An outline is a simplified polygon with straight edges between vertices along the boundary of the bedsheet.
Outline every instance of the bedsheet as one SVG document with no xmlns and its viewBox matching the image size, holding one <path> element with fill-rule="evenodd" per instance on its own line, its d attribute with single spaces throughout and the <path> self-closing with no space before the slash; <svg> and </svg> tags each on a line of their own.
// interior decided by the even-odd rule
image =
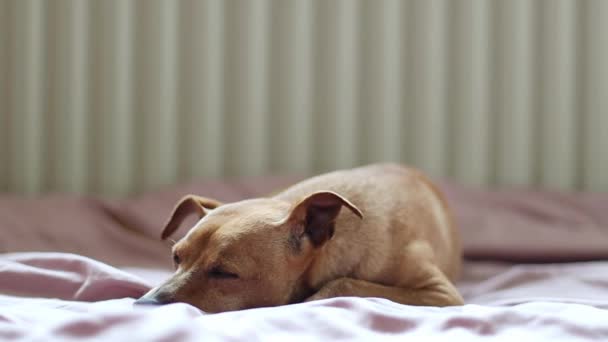
<svg viewBox="0 0 608 342">
<path fill-rule="evenodd" d="M 468 304 L 464 306 L 443 308 L 407 306 L 378 298 L 336 298 L 314 302 L 217 314 L 207 314 L 187 304 L 179 303 L 156 307 L 134 306 L 133 301 L 169 274 L 169 270 L 132 268 L 118 269 L 85 257 L 63 253 L 17 253 L 0 255 L 0 340 L 55 341 L 83 340 L 110 341 L 129 339 L 135 341 L 256 341 L 299 341 L 332 339 L 402 341 L 406 338 L 422 338 L 426 341 L 439 340 L 485 341 L 489 340 L 560 341 L 607 341 L 608 337 L 608 262 L 593 262 L 546 265 L 512 265 L 476 262 L 467 264 L 465 274 L 459 286 Z"/>
</svg>

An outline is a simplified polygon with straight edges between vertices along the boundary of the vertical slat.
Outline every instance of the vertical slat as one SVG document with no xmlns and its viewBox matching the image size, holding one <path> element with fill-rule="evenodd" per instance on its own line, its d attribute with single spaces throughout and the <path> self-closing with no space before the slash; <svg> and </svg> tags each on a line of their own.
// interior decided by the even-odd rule
<svg viewBox="0 0 608 342">
<path fill-rule="evenodd" d="M 585 166 L 583 187 L 587 190 L 600 191 L 608 190 L 608 129 L 608 66 L 606 62 L 608 58 L 608 24 L 606 17 L 608 13 L 608 2 L 601 0 L 588 0 L 583 8 L 586 20 L 583 25 L 585 44 L 585 59 L 583 63 L 584 80 L 585 80 L 583 99 L 585 103 L 584 110 L 584 129 L 583 140 L 584 152 L 583 162 Z"/>
<path fill-rule="evenodd" d="M 39 192 L 50 191 L 57 188 L 56 164 L 57 158 L 52 158 L 61 154 L 57 147 L 57 139 L 56 134 L 58 130 L 59 120 L 59 114 L 56 109 L 61 101 L 60 96 L 59 82 L 66 71 L 60 69 L 59 62 L 62 58 L 62 46 L 65 46 L 64 39 L 55 39 L 59 34 L 63 25 L 66 21 L 65 12 L 58 12 L 63 9 L 59 1 L 56 6 L 51 6 L 45 9 L 45 23 L 43 41 L 50 42 L 45 45 L 45 73 L 44 77 L 45 83 L 43 87 L 44 101 L 41 107 L 42 115 L 45 119 L 45 125 L 42 129 L 45 131 L 44 140 L 40 142 L 44 149 L 44 155 L 48 157 L 42 164 L 45 169 L 40 171 L 44 175 Z"/>
<path fill-rule="evenodd" d="M 534 163 L 533 147 L 534 113 L 534 68 L 534 36 L 533 31 L 534 3 L 526 0 L 515 0 L 507 2 L 499 2 L 496 8 L 499 12 L 499 38 L 501 42 L 497 52 L 497 71 L 500 91 L 496 106 L 498 134 L 497 138 L 497 181 L 502 184 L 513 185 L 527 185 L 532 180 Z"/>
<path fill-rule="evenodd" d="M 314 153 L 318 154 L 316 160 L 317 170 L 323 170 L 347 167 L 353 165 L 357 155 L 356 133 L 358 124 L 356 102 L 357 97 L 358 67 L 358 31 L 359 1 L 333 1 L 331 2 L 319 2 L 316 12 L 318 16 L 316 36 L 318 43 L 315 47 L 317 53 L 315 83 L 316 90 L 315 95 L 316 99 L 315 134 L 317 135 Z"/>
<path fill-rule="evenodd" d="M 146 101 L 149 101 L 145 88 L 151 83 L 152 79 L 151 75 L 146 68 L 150 68 L 147 64 L 155 55 L 153 54 L 149 56 L 148 47 L 146 43 L 145 32 L 145 23 L 144 14 L 147 12 L 142 7 L 142 2 L 138 1 L 134 1 L 134 11 L 138 13 L 134 18 L 133 31 L 134 43 L 133 58 L 134 62 L 133 69 L 133 80 L 134 84 L 133 95 L 133 119 L 136 123 L 132 133 L 135 141 L 133 162 L 134 166 L 134 174 L 138 176 L 133 179 L 132 187 L 137 191 L 141 191 L 145 189 L 145 184 L 150 183 L 145 179 L 146 160 L 145 151 L 148 147 L 145 141 L 147 126 L 146 120 L 152 120 L 153 118 L 145 119 L 149 116 L 146 105 Z"/>
<path fill-rule="evenodd" d="M 360 26 L 360 35 L 359 78 L 366 81 L 360 84 L 357 104 L 359 108 L 358 157 L 361 164 L 369 163 L 373 160 L 380 160 L 381 156 L 377 154 L 377 146 L 381 144 L 383 117 L 377 112 L 382 90 L 380 89 L 382 82 L 380 73 L 382 54 L 377 53 L 382 50 L 382 12 L 383 6 L 378 6 L 374 3 L 367 1 L 362 1 L 360 11 L 366 14 L 361 16 Z"/>
<path fill-rule="evenodd" d="M 8 137 L 8 127 L 9 123 L 8 119 L 9 111 L 9 79 L 9 37 L 11 33 L 9 18 L 9 10 L 8 1 L 0 1 L 0 192 L 8 191 L 9 187 L 8 177 L 9 157 L 8 148 L 9 144 Z"/>
<path fill-rule="evenodd" d="M 135 38 L 139 45 L 135 54 L 137 62 L 136 75 L 137 117 L 139 128 L 137 153 L 140 157 L 137 173 L 142 182 L 139 186 L 145 188 L 149 188 L 172 183 L 176 180 L 178 167 L 176 131 L 177 127 L 176 88 L 176 73 L 177 48 L 176 26 L 178 10 L 176 2 L 155 0 L 156 1 L 137 1 L 137 7 L 138 18 Z"/>
<path fill-rule="evenodd" d="M 416 30 L 412 47 L 415 51 L 412 63 L 414 82 L 414 107 L 415 119 L 412 123 L 414 129 L 410 131 L 411 137 L 409 141 L 413 148 L 412 155 L 415 165 L 435 176 L 444 174 L 446 167 L 446 137 L 447 131 L 445 113 L 446 97 L 445 80 L 446 72 L 445 61 L 443 57 L 446 51 L 445 44 L 446 2 L 442 0 L 419 0 L 414 3 L 416 14 L 415 24 Z"/>
<path fill-rule="evenodd" d="M 401 37 L 402 27 L 400 17 L 402 13 L 402 2 L 398 0 L 384 1 L 382 6 L 370 1 L 364 2 L 362 10 L 366 19 L 362 26 L 362 54 L 363 61 L 359 64 L 361 72 L 359 104 L 361 113 L 359 130 L 363 134 L 358 138 L 365 142 L 360 151 L 360 158 L 363 163 L 387 161 L 398 161 L 401 154 L 402 116 L 401 109 L 403 92 L 402 83 L 402 54 Z"/>
<path fill-rule="evenodd" d="M 294 1 L 276 1 L 272 0 L 270 4 L 269 38 L 271 42 L 269 54 L 269 67 L 268 91 L 270 95 L 268 104 L 269 112 L 269 137 L 268 141 L 269 157 L 269 167 L 274 170 L 281 169 L 285 167 L 289 152 L 287 145 L 292 132 L 288 131 L 289 127 L 289 119 L 288 115 L 290 108 L 289 90 L 291 78 L 290 72 L 295 65 L 291 64 L 290 44 L 293 40 L 294 30 L 292 24 L 294 20 L 293 13 Z"/>
<path fill-rule="evenodd" d="M 64 121 L 63 145 L 66 159 L 64 172 L 61 173 L 61 179 L 66 185 L 66 189 L 75 192 L 84 192 L 89 180 L 87 158 L 90 143 L 87 130 L 90 112 L 88 92 L 89 86 L 89 69 L 86 61 L 90 58 L 90 50 L 89 39 L 90 33 L 88 3 L 82 2 L 71 3 L 70 10 L 69 35 L 70 39 L 69 48 L 69 55 L 66 62 L 70 69 L 65 77 L 70 79 L 66 82 L 66 90 L 70 94 L 66 100 L 66 107 L 64 113 Z"/>
<path fill-rule="evenodd" d="M 401 55 L 402 49 L 400 36 L 403 26 L 399 16 L 402 12 L 402 2 L 398 0 L 387 1 L 383 9 L 382 18 L 383 22 L 382 27 L 382 75 L 382 104 L 380 111 L 382 113 L 383 121 L 382 130 L 384 133 L 381 138 L 382 144 L 386 147 L 379 151 L 376 145 L 376 153 L 380 154 L 383 161 L 398 161 L 401 154 L 401 126 L 402 128 L 401 112 L 403 91 L 402 84 L 403 84 L 401 67 L 403 56 Z"/>
<path fill-rule="evenodd" d="M 268 43 L 268 0 L 241 3 L 237 8 L 232 8 L 232 14 L 233 35 L 227 38 L 232 40 L 231 60 L 237 65 L 231 65 L 227 71 L 229 75 L 232 88 L 224 94 L 226 105 L 229 109 L 230 126 L 225 127 L 231 161 L 227 167 L 228 174 L 238 175 L 258 175 L 263 173 L 269 160 L 267 151 L 268 103 L 267 57 Z"/>
<path fill-rule="evenodd" d="M 335 79 L 334 98 L 330 108 L 335 114 L 334 121 L 331 122 L 335 137 L 332 144 L 328 148 L 333 154 L 334 168 L 344 168 L 352 166 L 357 158 L 356 143 L 356 135 L 358 122 L 356 105 L 358 78 L 358 59 L 359 52 L 357 44 L 359 9 L 359 2 L 350 0 L 336 1 L 335 23 L 336 27 L 336 49 L 333 61 L 334 65 Z"/>
<path fill-rule="evenodd" d="M 177 100 L 178 68 L 179 48 L 177 32 L 177 28 L 179 9 L 179 2 L 159 0 L 159 50 L 160 54 L 159 69 L 159 91 L 160 99 L 158 116 L 159 122 L 159 145 L 157 162 L 161 171 L 159 175 L 158 184 L 170 184 L 176 181 L 179 158 L 177 147 L 177 123 L 180 118 Z"/>
<path fill-rule="evenodd" d="M 541 46 L 540 57 L 542 62 L 538 63 L 541 81 L 540 88 L 543 92 L 539 94 L 541 119 L 538 133 L 541 137 L 538 157 L 541 165 L 540 174 L 540 180 L 543 185 L 555 188 L 568 188 L 574 185 L 576 177 L 576 158 L 575 151 L 577 126 L 575 108 L 575 55 L 576 51 L 575 40 L 575 33 L 576 3 L 570 0 L 544 0 L 542 4 L 540 35 L 542 39 L 537 43 Z"/>
<path fill-rule="evenodd" d="M 9 173 L 11 190 L 22 193 L 35 193 L 41 189 L 43 181 L 42 175 L 43 159 L 43 100 L 44 96 L 43 87 L 45 81 L 44 72 L 44 41 L 43 36 L 45 24 L 44 10 L 45 2 L 40 0 L 24 0 L 10 3 L 9 16 L 12 36 L 10 49 L 11 57 L 10 71 L 11 99 L 9 110 L 11 116 L 9 132 L 10 136 L 10 165 Z"/>
<path fill-rule="evenodd" d="M 456 30 L 457 39 L 454 48 L 457 54 L 457 63 L 453 65 L 459 72 L 452 85 L 455 108 L 454 130 L 455 138 L 453 149 L 454 176 L 466 184 L 484 185 L 489 181 L 490 143 L 489 126 L 490 110 L 490 91 L 491 73 L 489 67 L 489 61 L 492 56 L 489 41 L 491 34 L 489 2 L 485 0 L 465 0 L 457 2 L 458 12 L 458 18 Z"/>
<path fill-rule="evenodd" d="M 383 97 L 382 105 L 380 110 L 384 118 L 382 129 L 384 133 L 381 140 L 385 148 L 382 149 L 382 161 L 399 161 L 401 153 L 402 138 L 401 136 L 402 118 L 403 75 L 401 66 L 403 58 L 402 53 L 401 39 L 400 38 L 403 27 L 400 15 L 402 12 L 402 2 L 398 0 L 389 0 L 383 10 L 383 23 L 382 30 L 383 38 L 382 81 Z M 381 153 L 376 148 L 376 153 Z"/>
<path fill-rule="evenodd" d="M 131 1 L 114 0 L 114 8 L 115 26 L 112 32 L 112 38 L 114 51 L 112 58 L 113 108 L 107 115 L 112 118 L 110 129 L 115 132 L 109 143 L 109 148 L 104 159 L 108 161 L 104 169 L 111 177 L 104 179 L 105 189 L 110 194 L 124 194 L 132 190 L 133 178 L 133 159 L 134 145 L 132 132 L 134 124 L 133 119 L 132 92 L 132 53 L 133 44 L 132 33 L 133 17 L 134 13 Z M 171 96 L 172 92 L 168 91 L 167 96 Z"/>
<path fill-rule="evenodd" d="M 267 146 L 268 128 L 267 72 L 268 68 L 267 64 L 269 8 L 267 0 L 262 1 L 230 3 L 230 29 L 227 38 L 229 42 L 228 56 L 229 60 L 225 70 L 228 84 L 224 95 L 228 124 L 224 129 L 228 149 L 227 154 L 228 158 L 227 173 L 234 175 L 255 175 L 262 174 L 268 164 L 268 151 Z"/>
<path fill-rule="evenodd" d="M 182 124 L 179 128 L 179 140 L 182 159 L 181 166 L 181 175 L 186 178 L 221 177 L 225 157 L 223 139 L 223 109 L 222 105 L 224 44 L 223 34 L 224 2 L 220 0 L 190 0 L 181 3 L 180 8 L 181 36 L 181 52 L 180 85 Z"/>
<path fill-rule="evenodd" d="M 247 54 L 248 58 L 244 62 L 246 66 L 246 95 L 243 102 L 246 115 L 239 131 L 247 138 L 243 140 L 242 157 L 244 168 L 239 174 L 259 175 L 264 173 L 268 164 L 267 139 L 269 134 L 268 129 L 268 62 L 267 64 L 269 45 L 268 37 L 269 19 L 269 4 L 267 0 L 262 0 L 251 4 L 251 8 L 244 8 L 250 12 L 246 29 L 248 33 Z"/>
<path fill-rule="evenodd" d="M 87 157 L 88 174 L 89 178 L 87 186 L 87 191 L 102 191 L 103 186 L 101 180 L 104 173 L 103 167 L 106 162 L 104 158 L 104 148 L 107 143 L 104 138 L 106 117 L 108 115 L 111 90 L 107 87 L 110 70 L 110 60 L 111 48 L 108 31 L 113 25 L 110 5 L 110 2 L 92 2 L 89 7 L 90 29 L 90 34 L 87 38 L 90 42 L 90 56 L 87 67 L 90 73 L 89 86 L 89 103 L 90 117 L 87 123 L 87 129 L 89 133 L 86 138 L 88 142 Z M 106 135 L 114 133 L 110 130 Z"/>
<path fill-rule="evenodd" d="M 270 59 L 271 67 L 271 109 L 272 117 L 269 134 L 272 138 L 269 148 L 271 154 L 272 170 L 284 172 L 305 172 L 311 167 L 312 161 L 311 141 L 312 125 L 310 118 L 312 113 L 312 42 L 312 1 L 284 1 L 280 0 L 272 3 L 272 26 L 271 30 L 272 46 Z"/>
<path fill-rule="evenodd" d="M 290 109 L 288 114 L 290 119 L 288 131 L 294 133 L 289 141 L 288 156 L 285 171 L 306 172 L 310 170 L 312 163 L 311 139 L 312 133 L 311 111 L 313 74 L 312 67 L 313 42 L 312 29 L 313 1 L 296 1 L 293 8 L 294 18 L 294 29 L 292 51 L 292 79 L 290 88 Z"/>
<path fill-rule="evenodd" d="M 414 62 L 416 58 L 416 50 L 415 46 L 417 30 L 416 29 L 416 18 L 417 16 L 415 0 L 403 1 L 401 14 L 402 20 L 402 37 L 399 39 L 402 46 L 401 52 L 402 60 L 401 75 L 402 81 L 401 83 L 403 91 L 401 127 L 401 152 L 400 161 L 410 165 L 414 165 L 415 135 L 414 137 L 416 111 L 414 90 L 417 86 L 416 75 L 414 68 Z"/>
<path fill-rule="evenodd" d="M 93 21 L 95 28 L 95 34 L 93 42 L 93 99 L 92 112 L 94 116 L 90 126 L 92 132 L 89 136 L 93 158 L 89 159 L 90 166 L 95 165 L 90 173 L 95 175 L 92 186 L 95 191 L 105 194 L 125 194 L 131 189 L 133 150 L 132 134 L 131 85 L 131 2 L 115 0 L 94 3 L 92 10 L 97 19 Z"/>
<path fill-rule="evenodd" d="M 357 148 L 355 137 L 357 122 L 355 108 L 356 104 L 357 60 L 358 53 L 357 46 L 357 20 L 359 1 L 334 1 L 332 2 L 318 2 L 316 14 L 317 18 L 315 35 L 316 43 L 315 47 L 317 55 L 315 61 L 315 151 L 315 166 L 318 171 L 346 167 L 353 163 Z"/>
<path fill-rule="evenodd" d="M 331 156 L 326 150 L 331 143 L 330 138 L 331 130 L 327 127 L 327 123 L 333 114 L 328 110 L 331 95 L 330 93 L 331 83 L 331 56 L 335 48 L 334 40 L 335 32 L 330 25 L 332 16 L 330 12 L 331 3 L 326 1 L 316 0 L 315 2 L 312 28 L 314 45 L 313 46 L 314 55 L 313 62 L 313 108 L 312 115 L 313 125 L 312 129 L 313 151 L 313 171 L 318 172 L 330 168 Z"/>
</svg>

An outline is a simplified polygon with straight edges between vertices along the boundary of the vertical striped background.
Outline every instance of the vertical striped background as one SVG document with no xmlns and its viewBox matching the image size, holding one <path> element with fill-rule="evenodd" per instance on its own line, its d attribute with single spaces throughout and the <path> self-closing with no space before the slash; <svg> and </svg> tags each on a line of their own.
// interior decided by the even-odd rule
<svg viewBox="0 0 608 342">
<path fill-rule="evenodd" d="M 58 191 L 124 194 L 195 178 L 252 175 L 289 172 L 308 173 L 390 159 L 413 164 L 436 176 L 449 177 L 468 184 L 531 185 L 561 189 L 608 190 L 608 0 L 321 0 L 183 1 L 141 0 L 0 0 L 0 191 L 24 193 Z"/>
</svg>

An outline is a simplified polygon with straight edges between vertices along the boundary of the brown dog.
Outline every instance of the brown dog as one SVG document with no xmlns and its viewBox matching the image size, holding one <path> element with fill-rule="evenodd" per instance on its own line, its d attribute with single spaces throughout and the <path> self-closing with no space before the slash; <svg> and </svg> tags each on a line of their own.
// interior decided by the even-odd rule
<svg viewBox="0 0 608 342">
<path fill-rule="evenodd" d="M 269 198 L 252 199 L 228 204 L 192 195 L 184 197 L 176 206 L 162 233 L 163 240 L 176 231 L 186 216 L 195 213 L 202 219 L 172 248 L 177 271 L 166 283 L 150 291 L 136 302 L 142 304 L 189 303 L 207 312 L 217 312 L 278 305 L 342 296 L 383 297 L 402 304 L 440 306 L 461 305 L 464 301 L 451 282 L 459 271 L 461 260 L 460 242 L 445 202 L 441 195 L 422 173 L 402 166 L 382 164 L 329 173 L 303 181 Z"/>
</svg>

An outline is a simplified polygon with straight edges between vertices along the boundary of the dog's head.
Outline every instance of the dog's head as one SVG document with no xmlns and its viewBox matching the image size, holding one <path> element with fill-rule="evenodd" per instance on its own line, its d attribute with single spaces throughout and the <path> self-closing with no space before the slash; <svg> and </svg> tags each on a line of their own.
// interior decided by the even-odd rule
<svg viewBox="0 0 608 342">
<path fill-rule="evenodd" d="M 257 307 L 283 305 L 296 300 L 297 282 L 310 264 L 315 254 L 333 234 L 335 221 L 342 207 L 346 207 L 358 216 L 362 217 L 360 210 L 342 196 L 330 191 L 315 192 L 295 203 L 269 198 L 248 200 L 224 205 L 214 200 L 191 195 L 185 197 L 178 202 L 162 233 L 162 239 L 166 239 L 177 230 L 185 218 L 191 214 L 197 214 L 200 219 L 184 238 L 175 243 L 172 250 L 176 270 L 173 276 L 163 284 L 149 292 L 136 302 L 143 304 L 163 304 L 175 302 L 187 302 L 207 312 L 218 312 Z"/>
</svg>

